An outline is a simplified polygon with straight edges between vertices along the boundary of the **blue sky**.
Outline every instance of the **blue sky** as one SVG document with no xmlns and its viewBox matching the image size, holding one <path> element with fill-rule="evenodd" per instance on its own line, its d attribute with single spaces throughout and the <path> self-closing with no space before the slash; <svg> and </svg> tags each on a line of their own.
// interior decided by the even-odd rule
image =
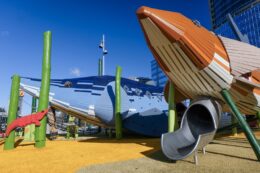
<svg viewBox="0 0 260 173">
<path fill-rule="evenodd" d="M 43 0 L 0 0 L 0 57 L 1 61 L 0 74 L 0 106 L 8 109 L 8 103 L 11 84 L 11 76 L 16 73 L 22 76 L 41 77 L 41 69 L 43 38 L 43 32 L 47 30 L 51 30 L 53 35 L 52 44 L 52 78 L 66 78 L 71 77 L 96 75 L 98 59 L 102 56 L 98 47 L 102 34 L 106 35 L 107 48 L 109 53 L 106 57 L 106 74 L 114 75 L 116 65 L 122 66 L 123 72 L 123 76 L 127 77 L 132 76 L 141 76 L 150 77 L 150 62 L 153 58 L 145 42 L 144 37 L 138 22 L 135 12 L 139 7 L 144 5 L 155 8 L 180 12 L 189 18 L 199 20 L 202 25 L 210 30 L 210 20 L 208 0 Z M 26 95 L 23 113 L 27 113 L 30 109 L 30 98 Z"/>
</svg>

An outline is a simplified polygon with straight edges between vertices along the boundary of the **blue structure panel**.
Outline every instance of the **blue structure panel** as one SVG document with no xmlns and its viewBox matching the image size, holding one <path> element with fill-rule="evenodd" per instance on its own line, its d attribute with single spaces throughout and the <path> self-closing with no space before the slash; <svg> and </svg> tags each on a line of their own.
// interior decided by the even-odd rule
<svg viewBox="0 0 260 173">
<path fill-rule="evenodd" d="M 144 135 L 149 136 L 156 137 L 160 137 L 162 134 L 167 132 L 168 122 L 168 116 L 164 113 L 157 115 L 146 116 L 142 116 L 139 114 L 135 114 L 123 120 L 123 127 L 133 132 Z"/>
<path fill-rule="evenodd" d="M 143 78 L 137 78 L 134 80 L 125 78 L 121 78 L 121 111 L 124 128 L 130 131 L 144 135 L 158 137 L 163 133 L 167 132 L 167 117 L 168 105 L 164 99 L 163 94 L 163 89 L 164 88 L 152 85 L 151 79 Z M 89 116 L 93 116 L 98 118 L 105 124 L 109 126 L 114 126 L 115 90 L 115 76 L 92 76 L 88 77 L 67 79 L 51 79 L 51 92 L 54 93 L 51 100 L 61 103 L 72 110 L 84 112 Z M 23 83 L 27 85 L 30 90 L 36 95 L 39 91 L 40 85 L 40 80 L 35 78 L 23 78 Z M 33 87 L 36 88 L 33 92 Z"/>
</svg>

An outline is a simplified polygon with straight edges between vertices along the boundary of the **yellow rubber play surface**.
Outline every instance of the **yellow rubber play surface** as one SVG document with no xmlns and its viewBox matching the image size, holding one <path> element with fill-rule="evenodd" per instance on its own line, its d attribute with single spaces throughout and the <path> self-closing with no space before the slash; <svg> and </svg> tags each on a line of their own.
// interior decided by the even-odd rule
<svg viewBox="0 0 260 173">
<path fill-rule="evenodd" d="M 87 140 L 71 141 L 46 141 L 46 148 L 38 149 L 34 148 L 34 143 L 28 143 L 23 142 L 18 145 L 14 150 L 3 151 L 3 144 L 1 144 L 0 155 L 0 172 L 3 173 L 30 173 L 28 172 L 35 173 L 53 173 L 51 172 L 59 173 L 74 172 L 82 167 L 91 165 L 95 164 L 122 161 L 132 159 L 140 158 L 144 156 L 160 149 L 160 139 L 123 139 L 119 141 L 112 139 L 85 139 Z"/>
</svg>

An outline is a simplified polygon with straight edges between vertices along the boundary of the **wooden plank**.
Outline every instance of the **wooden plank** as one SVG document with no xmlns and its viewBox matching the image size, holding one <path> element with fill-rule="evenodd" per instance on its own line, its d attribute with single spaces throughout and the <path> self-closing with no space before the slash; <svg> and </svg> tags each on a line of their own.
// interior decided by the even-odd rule
<svg viewBox="0 0 260 173">
<path fill-rule="evenodd" d="M 208 67 L 207 67 L 204 69 L 207 74 L 212 77 L 212 79 L 218 83 L 221 87 L 221 89 L 225 88 L 229 88 L 230 86 L 226 83 L 216 74 Z"/>
<path fill-rule="evenodd" d="M 178 83 L 181 83 L 181 85 L 177 87 L 182 88 L 183 88 L 187 91 L 186 92 L 190 90 L 191 92 L 192 90 L 193 89 L 188 87 L 191 86 L 187 83 L 186 83 L 185 79 L 183 82 L 183 80 L 179 80 L 178 79 L 181 79 L 182 76 L 181 73 L 176 70 L 173 69 L 177 69 L 173 67 L 171 67 L 172 71 L 174 71 L 174 72 L 176 76 L 172 76 L 174 77 L 170 79 L 173 81 L 177 79 L 180 82 Z M 163 52 L 159 47 L 156 47 L 157 53 L 166 60 L 166 64 L 169 65 L 173 65 L 173 66 L 175 65 L 169 62 L 168 61 L 169 58 L 166 58 L 166 57 Z"/>
<path fill-rule="evenodd" d="M 183 67 L 182 68 L 182 73 L 187 73 L 191 72 L 190 68 L 188 68 L 187 64 L 183 61 L 182 57 L 176 50 L 172 45 L 169 45 L 169 50 L 175 54 L 176 56 L 176 58 L 178 62 L 179 66 Z"/>
<path fill-rule="evenodd" d="M 200 78 L 201 81 L 204 85 L 208 92 L 213 92 L 214 90 L 214 89 L 203 76 L 201 73 L 195 73 L 195 75 L 199 78 Z"/>
<path fill-rule="evenodd" d="M 212 69 L 210 70 L 214 70 L 216 74 L 218 74 L 222 79 L 223 80 L 228 84 L 231 84 L 233 79 L 233 76 L 228 73 L 230 72 L 228 72 L 224 69 L 218 64 L 213 60 L 211 64 L 208 66 Z"/>
<path fill-rule="evenodd" d="M 182 67 L 178 61 L 177 56 L 175 53 L 170 50 L 169 50 L 168 46 L 171 46 L 169 45 L 167 46 L 163 46 L 163 49 L 166 54 L 167 54 L 169 61 L 170 61 L 174 64 L 176 69 L 179 69 L 177 70 L 181 73 L 185 73 L 185 71 L 183 67 Z M 174 60 L 173 58 L 174 56 Z"/>
<path fill-rule="evenodd" d="M 169 69 L 171 69 L 171 72 L 175 72 L 174 73 L 178 71 L 178 69 L 175 64 L 171 62 L 170 58 L 166 56 L 159 46 L 158 45 L 155 49 L 160 57 L 162 58 L 162 62 L 163 60 L 164 62 Z"/>
<path fill-rule="evenodd" d="M 178 51 L 179 55 L 180 53 L 181 55 L 184 60 L 195 74 L 196 73 L 199 71 L 197 67 L 193 64 L 189 57 L 186 55 L 177 43 L 176 43 L 171 44 L 175 47 L 176 51 Z"/>
<path fill-rule="evenodd" d="M 192 91 L 196 93 L 196 95 L 198 95 L 203 94 L 203 93 L 200 88 L 199 88 L 197 84 L 197 80 L 196 79 L 194 80 L 188 75 L 190 74 L 183 74 L 183 78 L 184 76 L 185 78 L 188 82 L 189 85 L 192 86 Z"/>
<path fill-rule="evenodd" d="M 260 49 L 254 46 L 241 42 L 223 37 L 220 37 L 221 40 L 225 46 L 227 52 L 230 60 L 230 64 L 232 69 L 235 73 L 234 74 L 236 75 L 248 73 L 255 70 L 260 68 Z"/>
<path fill-rule="evenodd" d="M 202 69 L 199 73 L 203 76 L 204 79 L 206 79 L 207 83 L 212 86 L 213 90 L 220 91 L 221 91 L 221 86 L 220 88 L 219 84 L 216 83 L 211 77 L 212 76 L 207 75 L 205 71 L 203 70 Z"/>
</svg>

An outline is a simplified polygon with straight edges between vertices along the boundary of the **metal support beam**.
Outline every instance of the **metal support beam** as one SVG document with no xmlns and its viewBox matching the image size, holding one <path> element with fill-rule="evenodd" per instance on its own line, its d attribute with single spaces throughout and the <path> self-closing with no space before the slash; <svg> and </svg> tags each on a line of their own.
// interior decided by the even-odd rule
<svg viewBox="0 0 260 173">
<path fill-rule="evenodd" d="M 198 151 L 196 149 L 194 152 L 194 159 L 195 165 L 198 165 L 199 164 L 198 159 Z"/>
<path fill-rule="evenodd" d="M 117 66 L 116 71 L 115 89 L 115 125 L 116 135 L 116 139 L 121 139 L 122 137 L 122 125 L 121 108 L 121 74 L 122 70 L 120 66 Z"/>
<path fill-rule="evenodd" d="M 260 160 L 260 146 L 254 134 L 245 120 L 236 106 L 233 100 L 230 95 L 228 90 L 224 89 L 221 92 L 221 93 L 227 104 L 228 104 L 236 118 L 238 122 L 245 134 L 250 144 L 253 149 L 258 160 L 259 162 Z"/>
<path fill-rule="evenodd" d="M 204 156 L 206 153 L 206 147 L 205 145 L 202 149 L 203 153 Z"/>
<path fill-rule="evenodd" d="M 51 43 L 52 35 L 50 31 L 48 31 L 44 33 L 44 48 L 43 53 L 42 72 L 42 77 L 40 95 L 39 99 L 38 112 L 39 112 L 48 108 L 49 100 L 50 83 L 51 63 Z M 47 118 L 46 116 L 40 121 L 41 125 L 38 127 L 36 127 L 35 140 L 35 147 L 40 148 L 41 148 L 45 146 L 46 138 L 46 128 Z"/>
<path fill-rule="evenodd" d="M 171 81 L 170 83 L 169 88 L 168 105 L 168 132 L 173 132 L 177 129 L 179 128 L 178 125 L 178 121 L 176 113 L 175 98 L 175 90 L 174 85 Z"/>
<path fill-rule="evenodd" d="M 14 75 L 12 78 L 12 82 L 10 98 L 9 108 L 8 113 L 7 126 L 9 125 L 16 119 L 17 115 L 18 108 L 19 96 L 20 78 L 18 75 Z M 10 150 L 14 148 L 15 135 L 15 131 L 13 130 L 5 140 L 4 149 L 5 150 Z"/>
<path fill-rule="evenodd" d="M 239 41 L 250 44 L 249 41 L 249 39 L 247 35 L 243 35 L 240 31 L 238 27 L 233 19 L 232 15 L 229 13 L 227 15 L 227 21 L 228 21 L 231 28 L 234 33 Z"/>
</svg>

